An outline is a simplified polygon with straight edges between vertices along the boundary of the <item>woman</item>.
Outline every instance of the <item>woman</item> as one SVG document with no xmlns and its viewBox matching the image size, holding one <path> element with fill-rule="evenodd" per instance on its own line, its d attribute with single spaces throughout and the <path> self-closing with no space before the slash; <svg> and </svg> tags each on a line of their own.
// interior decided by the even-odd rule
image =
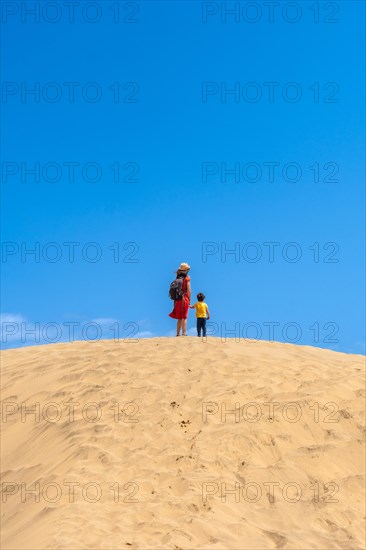
<svg viewBox="0 0 366 550">
<path fill-rule="evenodd" d="M 183 278 L 183 283 L 182 287 L 183 291 L 183 298 L 174 302 L 174 306 L 173 311 L 168 315 L 171 317 L 178 320 L 177 323 L 177 332 L 176 336 L 180 336 L 180 332 L 182 331 L 182 335 L 186 337 L 187 321 L 191 295 L 190 276 L 189 278 L 188 274 L 190 267 L 187 263 L 183 262 L 178 269 L 176 273 L 176 278 Z"/>
</svg>

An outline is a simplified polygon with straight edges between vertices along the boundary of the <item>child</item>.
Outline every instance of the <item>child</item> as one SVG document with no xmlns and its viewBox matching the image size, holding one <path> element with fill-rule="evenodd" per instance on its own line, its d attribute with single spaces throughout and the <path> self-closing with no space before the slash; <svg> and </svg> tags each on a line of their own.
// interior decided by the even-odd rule
<svg viewBox="0 0 366 550">
<path fill-rule="evenodd" d="M 206 303 L 204 303 L 205 295 L 202 293 L 198 293 L 197 298 L 198 302 L 193 305 L 188 306 L 193 309 L 194 308 L 196 309 L 197 327 L 197 336 L 200 337 L 201 335 L 201 328 L 203 333 L 203 337 L 206 337 L 206 318 L 210 320 L 210 315 L 208 307 Z"/>
</svg>

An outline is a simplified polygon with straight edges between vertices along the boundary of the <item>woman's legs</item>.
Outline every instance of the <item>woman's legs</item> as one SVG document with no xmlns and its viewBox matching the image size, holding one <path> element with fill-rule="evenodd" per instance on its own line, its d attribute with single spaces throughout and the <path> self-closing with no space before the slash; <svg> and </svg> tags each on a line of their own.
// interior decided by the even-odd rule
<svg viewBox="0 0 366 550">
<path fill-rule="evenodd" d="M 182 335 L 186 335 L 187 323 L 187 319 L 179 319 L 177 322 L 177 336 L 179 336 L 181 331 L 182 331 Z"/>
</svg>

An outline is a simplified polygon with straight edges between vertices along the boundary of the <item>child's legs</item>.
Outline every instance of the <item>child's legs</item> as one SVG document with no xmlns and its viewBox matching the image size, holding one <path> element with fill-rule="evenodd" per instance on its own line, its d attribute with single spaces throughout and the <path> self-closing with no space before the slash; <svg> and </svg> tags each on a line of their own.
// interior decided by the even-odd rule
<svg viewBox="0 0 366 550">
<path fill-rule="evenodd" d="M 201 336 L 201 331 L 203 328 L 203 336 L 205 336 L 205 324 L 204 326 L 205 319 L 203 318 L 197 318 L 197 328 L 198 336 Z"/>
<path fill-rule="evenodd" d="M 203 333 L 203 337 L 206 337 L 206 318 L 203 318 L 202 321 L 202 327 Z"/>
</svg>

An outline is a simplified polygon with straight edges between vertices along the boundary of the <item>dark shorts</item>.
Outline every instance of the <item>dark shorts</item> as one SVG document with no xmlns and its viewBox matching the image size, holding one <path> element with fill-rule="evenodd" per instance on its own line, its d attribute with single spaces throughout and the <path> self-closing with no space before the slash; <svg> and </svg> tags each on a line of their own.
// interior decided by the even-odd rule
<svg viewBox="0 0 366 550">
<path fill-rule="evenodd" d="M 201 336 L 201 332 L 202 330 L 202 334 L 205 338 L 206 334 L 206 318 L 202 318 L 198 317 L 197 320 L 197 335 L 200 336 Z"/>
</svg>

